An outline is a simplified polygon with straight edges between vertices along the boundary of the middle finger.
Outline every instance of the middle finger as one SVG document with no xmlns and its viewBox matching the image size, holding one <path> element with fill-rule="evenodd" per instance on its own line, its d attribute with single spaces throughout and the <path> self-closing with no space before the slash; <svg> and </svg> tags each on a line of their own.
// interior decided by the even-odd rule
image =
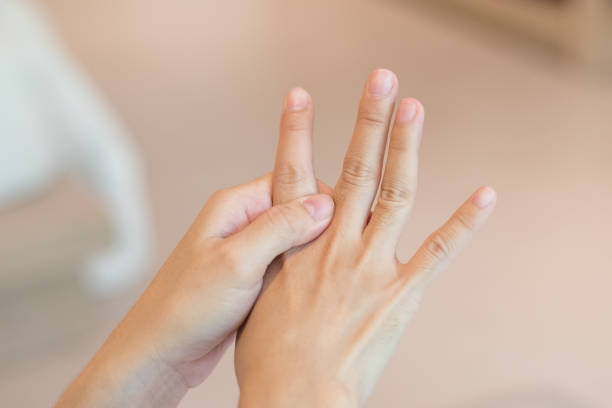
<svg viewBox="0 0 612 408">
<path fill-rule="evenodd" d="M 334 222 L 349 226 L 354 226 L 361 231 L 367 220 L 379 183 L 390 120 L 394 109 L 398 85 L 398 80 L 394 73 L 385 69 L 378 69 L 370 74 L 363 92 L 354 133 L 346 154 L 341 175 L 336 185 L 334 196 L 336 203 L 336 218 Z"/>
</svg>

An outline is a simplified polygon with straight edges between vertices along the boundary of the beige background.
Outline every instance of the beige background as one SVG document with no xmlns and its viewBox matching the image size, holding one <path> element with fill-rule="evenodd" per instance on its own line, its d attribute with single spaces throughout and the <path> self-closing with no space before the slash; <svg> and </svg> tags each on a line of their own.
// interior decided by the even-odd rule
<svg viewBox="0 0 612 408">
<path fill-rule="evenodd" d="M 499 192 L 498 210 L 467 252 L 434 284 L 369 402 L 368 407 L 606 407 L 612 405 L 612 327 L 610 291 L 612 280 L 610 241 L 612 196 L 612 84 L 609 78 L 590 78 L 535 48 L 525 51 L 508 39 L 401 2 L 316 0 L 311 2 L 263 1 L 222 2 L 134 0 L 56 0 L 44 2 L 68 46 L 102 90 L 137 139 L 147 162 L 158 241 L 151 273 L 160 265 L 210 194 L 220 187 L 240 183 L 272 169 L 279 109 L 284 93 L 290 86 L 300 85 L 312 92 L 317 112 L 315 151 L 318 176 L 331 184 L 336 179 L 350 134 L 363 81 L 370 70 L 382 66 L 395 70 L 400 79 L 400 94 L 420 97 L 427 109 L 426 133 L 422 151 L 420 188 L 417 206 L 400 248 L 403 258 L 473 190 L 481 184 L 492 184 Z M 0 393 L 5 406 L 49 406 L 100 344 L 106 334 L 134 299 L 135 292 L 105 303 L 87 298 L 68 278 L 20 289 L 3 289 L 0 334 L 5 352 L 0 370 Z M 96 215 L 95 204 L 74 187 L 60 185 L 52 197 L 2 216 L 12 221 L 0 233 L 3 242 L 13 242 L 12 235 L 47 229 L 50 209 L 58 211 L 68 228 Z M 238 391 L 233 378 L 232 355 L 228 353 L 213 376 L 184 400 L 183 407 L 234 407 Z"/>
</svg>

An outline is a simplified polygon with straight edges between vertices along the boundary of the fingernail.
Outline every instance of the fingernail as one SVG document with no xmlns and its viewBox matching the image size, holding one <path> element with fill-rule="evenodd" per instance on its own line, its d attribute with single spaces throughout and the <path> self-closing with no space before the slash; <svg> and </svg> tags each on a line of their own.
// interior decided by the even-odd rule
<svg viewBox="0 0 612 408">
<path fill-rule="evenodd" d="M 415 101 L 411 99 L 403 99 L 400 103 L 396 117 L 397 123 L 402 124 L 408 123 L 413 120 L 416 114 L 417 110 L 417 105 Z"/>
<path fill-rule="evenodd" d="M 373 96 L 382 97 L 388 95 L 392 89 L 394 84 L 394 76 L 392 72 L 388 70 L 384 69 L 378 69 L 371 74 L 368 83 L 368 93 Z"/>
<path fill-rule="evenodd" d="M 302 201 L 303 205 L 313 218 L 318 221 L 327 219 L 331 217 L 333 213 L 334 209 L 334 200 L 328 195 L 320 194 L 308 197 Z"/>
<path fill-rule="evenodd" d="M 305 109 L 308 103 L 308 94 L 304 89 L 300 88 L 293 88 L 288 94 L 286 98 L 286 109 L 289 111 L 297 111 Z"/>
<path fill-rule="evenodd" d="M 484 208 L 488 206 L 493 203 L 496 199 L 497 194 L 492 188 L 488 187 L 483 187 L 477 191 L 474 195 L 472 199 L 473 204 L 480 208 Z"/>
</svg>

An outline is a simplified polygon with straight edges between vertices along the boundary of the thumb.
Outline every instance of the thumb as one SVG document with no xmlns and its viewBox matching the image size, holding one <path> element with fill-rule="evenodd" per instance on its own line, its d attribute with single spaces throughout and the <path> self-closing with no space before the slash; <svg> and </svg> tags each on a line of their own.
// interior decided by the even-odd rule
<svg viewBox="0 0 612 408">
<path fill-rule="evenodd" d="M 233 242 L 237 250 L 255 264 L 266 266 L 271 263 L 274 258 L 293 247 L 308 243 L 320 235 L 330 223 L 334 210 L 334 201 L 329 195 L 321 194 L 315 194 L 274 206 L 261 214 L 243 230 L 227 239 Z"/>
</svg>

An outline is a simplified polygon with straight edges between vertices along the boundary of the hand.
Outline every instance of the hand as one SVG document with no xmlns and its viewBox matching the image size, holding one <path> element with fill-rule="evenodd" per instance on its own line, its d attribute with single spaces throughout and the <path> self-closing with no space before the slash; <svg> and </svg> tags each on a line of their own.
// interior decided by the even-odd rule
<svg viewBox="0 0 612 408">
<path fill-rule="evenodd" d="M 57 406 L 175 406 L 189 388 L 202 382 L 217 363 L 226 347 L 233 341 L 234 333 L 246 317 L 260 291 L 265 270 L 276 256 L 295 246 L 305 244 L 318 236 L 328 225 L 333 212 L 333 202 L 330 196 L 321 194 L 307 196 L 272 207 L 272 176 L 267 175 L 250 183 L 218 192 L 208 201 L 191 227 L 133 308 L 114 331 L 88 366 L 61 398 Z"/>
<path fill-rule="evenodd" d="M 278 266 L 279 270 L 267 282 L 238 339 L 235 358 L 236 371 L 241 392 L 240 407 L 358 406 L 365 401 L 416 307 L 429 280 L 448 265 L 467 243 L 493 210 L 497 196 L 491 188 L 482 188 L 473 194 L 442 227 L 429 237 L 405 265 L 396 258 L 396 244 L 413 205 L 417 176 L 417 159 L 424 119 L 424 108 L 414 99 L 401 100 L 391 132 L 387 160 L 375 209 L 370 212 L 381 178 L 383 159 L 399 82 L 394 74 L 385 70 L 376 70 L 369 78 L 364 89 L 353 137 L 346 155 L 341 176 L 333 192 L 337 211 L 328 229 L 315 241 L 299 252 L 285 255 Z M 302 132 L 298 136 L 305 147 L 310 142 L 309 109 L 293 114 L 291 123 Z M 306 167 L 280 173 L 281 180 L 290 175 L 298 181 L 311 171 Z M 309 191 L 299 188 L 295 192 L 274 197 L 274 205 Z M 278 163 L 284 161 L 286 138 L 281 134 Z M 288 169 L 277 165 L 275 179 L 279 178 L 278 170 Z"/>
</svg>

